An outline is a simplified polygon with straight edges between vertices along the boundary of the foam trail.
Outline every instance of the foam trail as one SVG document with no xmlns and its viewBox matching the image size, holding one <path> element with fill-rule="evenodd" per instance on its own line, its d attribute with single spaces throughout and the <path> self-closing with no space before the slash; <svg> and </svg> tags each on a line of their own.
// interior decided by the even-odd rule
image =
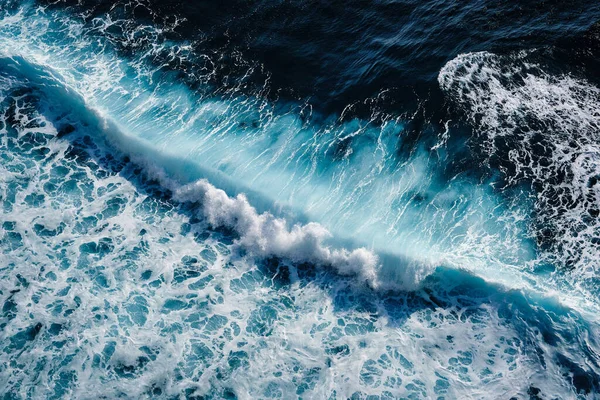
<svg viewBox="0 0 600 400">
<path fill-rule="evenodd" d="M 600 168 L 600 89 L 587 81 L 569 74 L 557 75 L 550 74 L 539 60 L 538 50 L 501 56 L 486 52 L 463 54 L 448 62 L 441 70 L 438 79 L 440 85 L 450 98 L 465 114 L 472 125 L 476 127 L 475 141 L 488 166 L 501 170 L 504 176 L 506 190 L 526 184 L 532 187 L 533 228 L 537 233 L 536 241 L 540 250 L 537 265 L 553 265 L 566 271 L 555 274 L 556 284 L 567 292 L 578 286 L 584 293 L 583 298 L 589 299 L 598 293 L 598 278 L 600 270 L 600 260 L 597 243 L 600 223 L 597 217 L 600 198 L 598 175 Z"/>
</svg>

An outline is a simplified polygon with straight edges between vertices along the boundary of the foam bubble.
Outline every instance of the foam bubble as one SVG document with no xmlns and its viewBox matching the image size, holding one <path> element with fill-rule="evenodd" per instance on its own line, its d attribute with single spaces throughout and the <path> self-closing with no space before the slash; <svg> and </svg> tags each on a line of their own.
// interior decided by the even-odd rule
<svg viewBox="0 0 600 400">
<path fill-rule="evenodd" d="M 600 234 L 598 185 L 600 129 L 600 89 L 585 80 L 569 75 L 552 75 L 538 62 L 531 61 L 536 52 L 521 52 L 503 56 L 482 52 L 460 55 L 445 65 L 438 77 L 440 85 L 476 128 L 478 146 L 489 162 L 503 171 L 508 187 L 526 183 L 532 187 L 535 214 L 531 229 L 541 251 L 539 264 L 548 263 L 565 267 L 574 272 L 567 274 L 569 282 L 577 286 L 581 285 L 595 293 L 600 266 L 597 242 Z M 557 280 L 563 280 L 560 273 Z"/>
</svg>

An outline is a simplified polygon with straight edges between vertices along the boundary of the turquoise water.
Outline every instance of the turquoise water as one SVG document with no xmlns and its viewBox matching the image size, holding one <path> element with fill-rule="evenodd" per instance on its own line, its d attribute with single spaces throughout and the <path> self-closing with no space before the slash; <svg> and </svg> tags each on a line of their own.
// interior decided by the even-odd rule
<svg viewBox="0 0 600 400">
<path fill-rule="evenodd" d="M 465 111 L 484 150 L 482 168 L 493 167 L 498 137 L 515 136 L 520 139 L 508 156 L 518 166 L 504 182 L 492 172 L 483 176 L 447 170 L 464 146 L 459 129 L 447 123 L 401 158 L 397 153 L 411 120 L 408 115 L 372 115 L 371 120 L 318 112 L 302 101 L 272 100 L 236 88 L 223 92 L 208 83 L 195 91 L 152 62 L 165 51 L 173 59 L 190 57 L 184 44 L 164 40 L 160 29 L 98 18 L 86 23 L 69 13 L 25 5 L 4 10 L 0 25 L 1 195 L 0 284 L 0 384 L 4 398 L 491 398 L 594 398 L 599 388 L 596 220 L 580 218 L 597 204 L 597 188 L 588 181 L 597 174 L 598 88 L 583 79 L 549 73 L 520 53 L 503 56 L 485 52 L 460 55 L 441 68 L 438 78 L 440 90 Z M 538 132 L 533 124 L 523 133 L 516 119 L 531 113 L 553 128 L 554 153 L 538 168 L 526 168 Z M 153 40 L 157 47 L 127 57 L 119 52 L 109 33 L 118 26 L 133 41 Z M 535 225 L 552 222 L 560 229 L 554 244 L 544 247 L 536 240 Z M 571 167 L 569 192 L 555 194 L 550 176 Z M 554 206 L 582 192 L 587 201 L 565 210 Z M 516 77 L 517 84 L 505 84 L 506 76 Z"/>
</svg>

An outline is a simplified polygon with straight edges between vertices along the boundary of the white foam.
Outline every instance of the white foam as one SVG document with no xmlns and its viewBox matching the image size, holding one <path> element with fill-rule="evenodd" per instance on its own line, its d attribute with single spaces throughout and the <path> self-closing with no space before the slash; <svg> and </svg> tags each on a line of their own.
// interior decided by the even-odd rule
<svg viewBox="0 0 600 400">
<path fill-rule="evenodd" d="M 589 82 L 567 74 L 555 75 L 548 73 L 540 62 L 529 61 L 537 54 L 533 51 L 501 56 L 486 52 L 463 54 L 448 62 L 441 70 L 438 79 L 440 86 L 455 103 L 464 110 L 469 120 L 476 128 L 477 142 L 482 143 L 481 150 L 490 156 L 497 156 L 513 167 L 503 171 L 510 187 L 526 182 L 534 188 L 533 199 L 537 227 L 532 229 L 532 235 L 540 226 L 549 227 L 553 232 L 552 245 L 540 253 L 538 264 L 546 262 L 569 267 L 573 272 L 566 275 L 570 284 L 594 291 L 600 269 L 600 252 L 596 243 L 600 229 L 600 220 L 592 215 L 600 208 L 600 188 L 597 182 L 600 169 L 600 89 Z M 497 147 L 498 140 L 509 140 L 510 151 Z M 556 279 L 560 285 L 564 275 L 558 273 Z"/>
<path fill-rule="evenodd" d="M 306 262 L 317 265 L 331 265 L 342 275 L 357 275 L 374 287 L 379 286 L 377 275 L 378 263 L 377 256 L 365 248 L 359 248 L 351 251 L 344 249 L 333 249 L 323 243 L 331 236 L 330 232 L 318 223 L 298 224 L 288 227 L 288 222 L 283 218 L 278 218 L 267 212 L 260 214 L 250 204 L 244 194 L 240 194 L 234 198 L 230 197 L 222 190 L 215 187 L 203 179 L 186 185 L 181 186 L 163 177 L 160 182 L 173 191 L 174 200 L 184 202 L 199 203 L 199 212 L 213 228 L 227 228 L 233 230 L 240 236 L 238 243 L 251 253 L 260 257 L 279 257 L 297 263 Z"/>
</svg>

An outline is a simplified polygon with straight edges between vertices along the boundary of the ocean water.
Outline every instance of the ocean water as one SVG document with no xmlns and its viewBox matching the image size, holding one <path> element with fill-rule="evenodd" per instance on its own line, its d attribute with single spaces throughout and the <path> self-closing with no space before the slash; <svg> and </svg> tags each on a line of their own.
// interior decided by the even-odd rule
<svg viewBox="0 0 600 400">
<path fill-rule="evenodd" d="M 0 392 L 5 399 L 87 398 L 244 399 L 600 399 L 600 3 L 581 1 L 532 3 L 412 1 L 228 1 L 217 4 L 141 0 L 133 2 L 0 0 Z"/>
</svg>

